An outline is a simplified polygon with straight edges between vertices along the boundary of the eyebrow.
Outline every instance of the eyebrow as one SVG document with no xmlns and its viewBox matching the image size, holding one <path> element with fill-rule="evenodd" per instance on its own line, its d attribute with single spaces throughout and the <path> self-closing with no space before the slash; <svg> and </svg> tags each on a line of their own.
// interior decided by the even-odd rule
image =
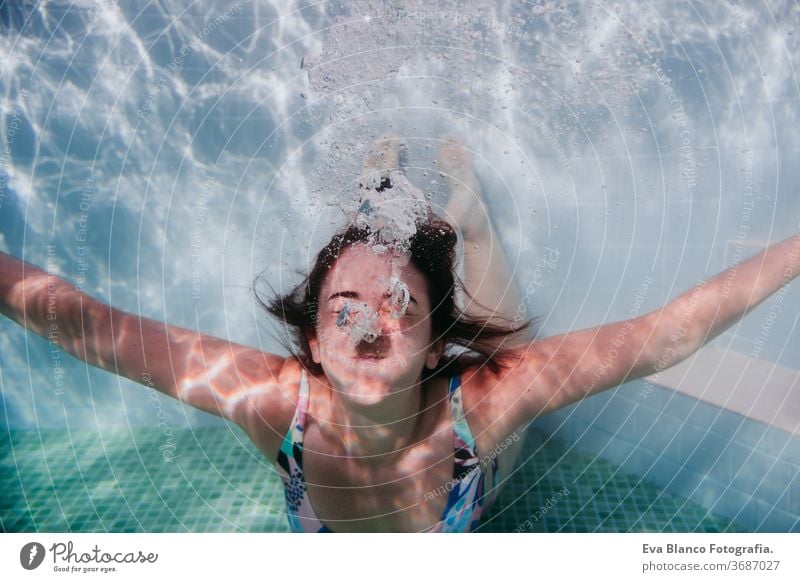
<svg viewBox="0 0 800 582">
<path fill-rule="evenodd" d="M 336 298 L 341 297 L 351 299 L 360 299 L 359 293 L 355 291 L 341 291 L 333 293 L 329 296 L 328 301 L 330 301 Z M 415 299 L 413 295 L 410 295 L 409 298 L 413 303 L 418 304 L 417 300 Z M 390 297 L 392 293 L 388 293 L 383 296 Z"/>
<path fill-rule="evenodd" d="M 359 299 L 360 297 L 358 293 L 354 291 L 343 291 L 339 292 L 335 292 L 329 296 L 328 301 L 330 301 L 338 297 L 341 297 L 355 299 Z"/>
</svg>

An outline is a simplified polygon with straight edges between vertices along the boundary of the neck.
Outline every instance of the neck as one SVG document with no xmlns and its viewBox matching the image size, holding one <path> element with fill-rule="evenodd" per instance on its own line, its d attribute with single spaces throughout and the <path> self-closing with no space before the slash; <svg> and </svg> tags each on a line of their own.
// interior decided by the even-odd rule
<svg viewBox="0 0 800 582">
<path fill-rule="evenodd" d="M 387 395 L 376 402 L 364 403 L 333 387 L 330 392 L 331 427 L 343 444 L 347 454 L 352 457 L 360 457 L 359 462 L 375 465 L 393 462 L 404 453 L 404 449 L 415 442 L 423 408 L 422 384 L 398 391 L 386 390 Z"/>
</svg>

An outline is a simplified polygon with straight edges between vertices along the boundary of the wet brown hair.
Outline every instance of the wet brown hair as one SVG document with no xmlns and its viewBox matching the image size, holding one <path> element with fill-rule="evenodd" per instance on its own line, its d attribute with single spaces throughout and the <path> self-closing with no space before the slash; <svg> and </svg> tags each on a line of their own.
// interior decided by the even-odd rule
<svg viewBox="0 0 800 582">
<path fill-rule="evenodd" d="M 498 341 L 532 325 L 532 320 L 523 322 L 512 329 L 491 324 L 488 320 L 466 315 L 456 304 L 456 290 L 460 289 L 469 297 L 468 293 L 455 273 L 457 235 L 448 222 L 435 218 L 429 218 L 425 222 L 417 223 L 416 232 L 409 241 L 410 262 L 425 276 L 431 307 L 432 338 L 444 340 L 445 354 L 435 370 L 424 370 L 422 380 L 437 376 L 451 376 L 460 372 L 463 367 L 476 364 L 489 366 L 494 372 L 503 367 L 503 357 L 508 352 L 496 347 L 503 344 Z M 326 276 L 343 250 L 357 243 L 370 243 L 374 236 L 368 227 L 350 225 L 333 237 L 317 256 L 314 266 L 306 277 L 286 295 L 263 299 L 255 292 L 258 303 L 287 327 L 293 344 L 289 349 L 310 372 L 316 375 L 323 374 L 322 367 L 313 361 L 308 340 L 315 336 L 320 292 Z M 458 347 L 467 348 L 457 355 L 447 354 L 448 348 Z"/>
</svg>

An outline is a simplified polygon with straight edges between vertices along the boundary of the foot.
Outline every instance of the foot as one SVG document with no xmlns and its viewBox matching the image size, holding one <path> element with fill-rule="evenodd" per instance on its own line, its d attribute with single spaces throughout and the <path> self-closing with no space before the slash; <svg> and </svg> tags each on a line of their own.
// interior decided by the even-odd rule
<svg viewBox="0 0 800 582">
<path fill-rule="evenodd" d="M 374 142 L 366 157 L 362 171 L 361 182 L 362 186 L 374 189 L 378 188 L 383 180 L 388 179 L 390 172 L 401 169 L 402 163 L 402 151 L 405 147 L 400 138 L 395 135 L 389 134 Z"/>
<path fill-rule="evenodd" d="M 458 230 L 461 230 L 464 240 L 478 240 L 489 234 L 491 229 L 486 208 L 483 203 L 480 183 L 474 171 L 471 154 L 452 135 L 445 135 L 439 151 L 437 162 L 440 173 L 445 179 L 450 192 L 450 198 L 445 210 L 445 219 Z"/>
</svg>

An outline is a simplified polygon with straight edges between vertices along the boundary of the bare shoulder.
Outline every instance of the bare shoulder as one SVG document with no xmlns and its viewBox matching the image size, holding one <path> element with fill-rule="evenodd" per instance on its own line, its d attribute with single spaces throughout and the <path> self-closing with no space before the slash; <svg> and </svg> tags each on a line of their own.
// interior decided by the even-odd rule
<svg viewBox="0 0 800 582">
<path fill-rule="evenodd" d="M 552 391 L 545 371 L 546 361 L 545 351 L 540 350 L 537 341 L 524 346 L 507 351 L 500 360 L 501 368 L 495 371 L 486 365 L 465 367 L 462 372 L 462 395 L 467 419 L 477 440 L 482 440 L 488 443 L 498 443 L 547 408 L 548 394 Z"/>
<path fill-rule="evenodd" d="M 275 461 L 285 434 L 291 422 L 298 399 L 302 365 L 294 356 L 283 361 L 272 378 L 250 379 L 253 389 L 250 394 L 242 394 L 242 397 L 247 399 L 246 411 L 240 424 L 254 443 L 271 461 Z M 250 364 L 250 371 L 257 372 L 261 367 L 258 354 L 249 354 L 247 358 Z"/>
</svg>

